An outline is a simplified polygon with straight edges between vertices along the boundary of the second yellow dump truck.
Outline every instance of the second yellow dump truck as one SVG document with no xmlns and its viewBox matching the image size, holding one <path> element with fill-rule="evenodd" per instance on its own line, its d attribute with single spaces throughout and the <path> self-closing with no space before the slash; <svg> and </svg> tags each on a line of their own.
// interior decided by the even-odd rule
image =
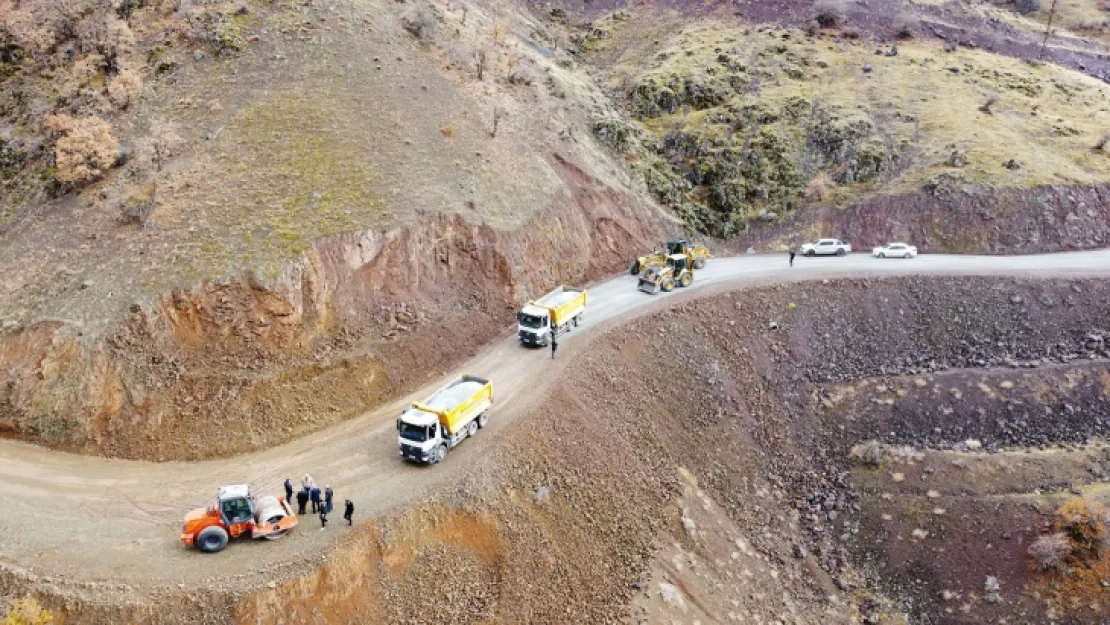
<svg viewBox="0 0 1110 625">
<path fill-rule="evenodd" d="M 583 316 L 587 298 L 587 290 L 565 286 L 561 286 L 537 300 L 526 304 L 518 314 L 518 337 L 523 344 L 538 345 L 548 345 L 553 337 L 557 338 L 579 324 Z"/>
<path fill-rule="evenodd" d="M 450 450 L 463 440 L 474 435 L 488 424 L 489 413 L 493 400 L 493 386 L 489 380 L 467 375 L 463 375 L 437 391 L 424 401 L 414 403 L 403 411 L 397 422 L 401 458 L 429 464 L 442 462 Z"/>
</svg>

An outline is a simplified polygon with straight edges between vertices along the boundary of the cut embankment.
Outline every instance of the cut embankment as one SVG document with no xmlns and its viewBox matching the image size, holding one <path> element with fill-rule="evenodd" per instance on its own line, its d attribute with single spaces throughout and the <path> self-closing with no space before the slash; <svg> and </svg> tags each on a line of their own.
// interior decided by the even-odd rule
<svg viewBox="0 0 1110 625">
<path fill-rule="evenodd" d="M 0 335 L 0 432 L 30 441 L 87 453 L 150 460 L 198 459 L 238 454 L 288 441 L 357 415 L 418 386 L 473 354 L 506 327 L 518 303 L 561 282 L 583 284 L 618 271 L 663 231 L 661 221 L 651 209 L 591 178 L 561 157 L 552 161 L 565 174 L 568 194 L 558 208 L 541 211 L 520 228 L 504 232 L 457 217 L 432 217 L 413 227 L 338 235 L 321 241 L 273 278 L 252 275 L 165 294 L 146 307 L 138 307 L 99 345 L 87 345 L 66 323 L 47 323 Z"/>
</svg>

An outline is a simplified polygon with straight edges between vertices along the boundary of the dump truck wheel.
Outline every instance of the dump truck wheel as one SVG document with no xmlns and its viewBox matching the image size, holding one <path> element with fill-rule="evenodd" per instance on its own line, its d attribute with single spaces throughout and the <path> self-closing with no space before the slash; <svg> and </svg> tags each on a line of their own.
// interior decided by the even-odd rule
<svg viewBox="0 0 1110 625">
<path fill-rule="evenodd" d="M 468 437 L 474 437 L 478 430 L 478 424 L 476 419 L 468 424 Z"/>
<path fill-rule="evenodd" d="M 663 282 L 662 287 L 663 292 L 669 292 L 673 290 L 675 286 L 675 283 L 673 279 L 668 279 Z"/>
<path fill-rule="evenodd" d="M 688 287 L 692 283 L 693 277 L 691 274 L 686 274 L 681 277 L 679 284 L 683 287 Z"/>
<path fill-rule="evenodd" d="M 201 552 L 212 553 L 220 551 L 228 544 L 229 536 L 226 530 L 222 527 L 213 525 L 205 528 L 196 536 L 195 543 L 197 547 Z"/>
<path fill-rule="evenodd" d="M 637 261 L 633 261 L 630 267 L 630 275 L 637 275 L 641 269 L 639 260 L 635 260 Z"/>
<path fill-rule="evenodd" d="M 694 268 L 697 269 L 702 269 L 705 267 L 706 263 L 705 259 L 698 259 L 694 261 Z"/>
<path fill-rule="evenodd" d="M 485 428 L 488 424 L 489 418 L 488 411 L 485 411 L 478 416 L 477 423 L 479 428 Z"/>
<path fill-rule="evenodd" d="M 435 462 L 440 463 L 444 461 L 447 456 L 448 450 L 446 444 L 442 444 L 436 448 L 435 455 Z"/>
</svg>

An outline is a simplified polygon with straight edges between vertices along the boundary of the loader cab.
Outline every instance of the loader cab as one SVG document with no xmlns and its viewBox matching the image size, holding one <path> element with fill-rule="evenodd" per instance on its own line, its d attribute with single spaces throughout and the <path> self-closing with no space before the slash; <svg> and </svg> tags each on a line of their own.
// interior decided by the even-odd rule
<svg viewBox="0 0 1110 625">
<path fill-rule="evenodd" d="M 689 258 L 684 254 L 673 254 L 667 257 L 667 265 L 673 269 L 676 276 L 682 272 L 690 269 Z"/>
<path fill-rule="evenodd" d="M 685 254 L 687 251 L 688 242 L 686 240 L 678 239 L 675 239 L 666 241 L 666 246 L 668 255 Z"/>
<path fill-rule="evenodd" d="M 219 492 L 219 512 L 225 524 L 232 528 L 237 525 L 254 521 L 254 502 L 247 485 L 232 485 L 220 487 Z"/>
</svg>

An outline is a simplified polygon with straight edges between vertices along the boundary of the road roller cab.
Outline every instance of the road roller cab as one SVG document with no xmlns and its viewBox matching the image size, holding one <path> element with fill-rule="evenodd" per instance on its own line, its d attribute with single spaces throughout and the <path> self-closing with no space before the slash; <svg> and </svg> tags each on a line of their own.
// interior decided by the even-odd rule
<svg viewBox="0 0 1110 625">
<path fill-rule="evenodd" d="M 248 535 L 253 538 L 276 540 L 298 524 L 297 518 L 289 504 L 284 498 L 268 496 L 256 499 L 250 492 L 247 485 L 220 486 L 216 505 L 195 509 L 185 516 L 180 542 L 189 547 L 197 547 L 200 551 L 208 553 L 220 551 L 226 546 L 230 538 Z"/>
</svg>

